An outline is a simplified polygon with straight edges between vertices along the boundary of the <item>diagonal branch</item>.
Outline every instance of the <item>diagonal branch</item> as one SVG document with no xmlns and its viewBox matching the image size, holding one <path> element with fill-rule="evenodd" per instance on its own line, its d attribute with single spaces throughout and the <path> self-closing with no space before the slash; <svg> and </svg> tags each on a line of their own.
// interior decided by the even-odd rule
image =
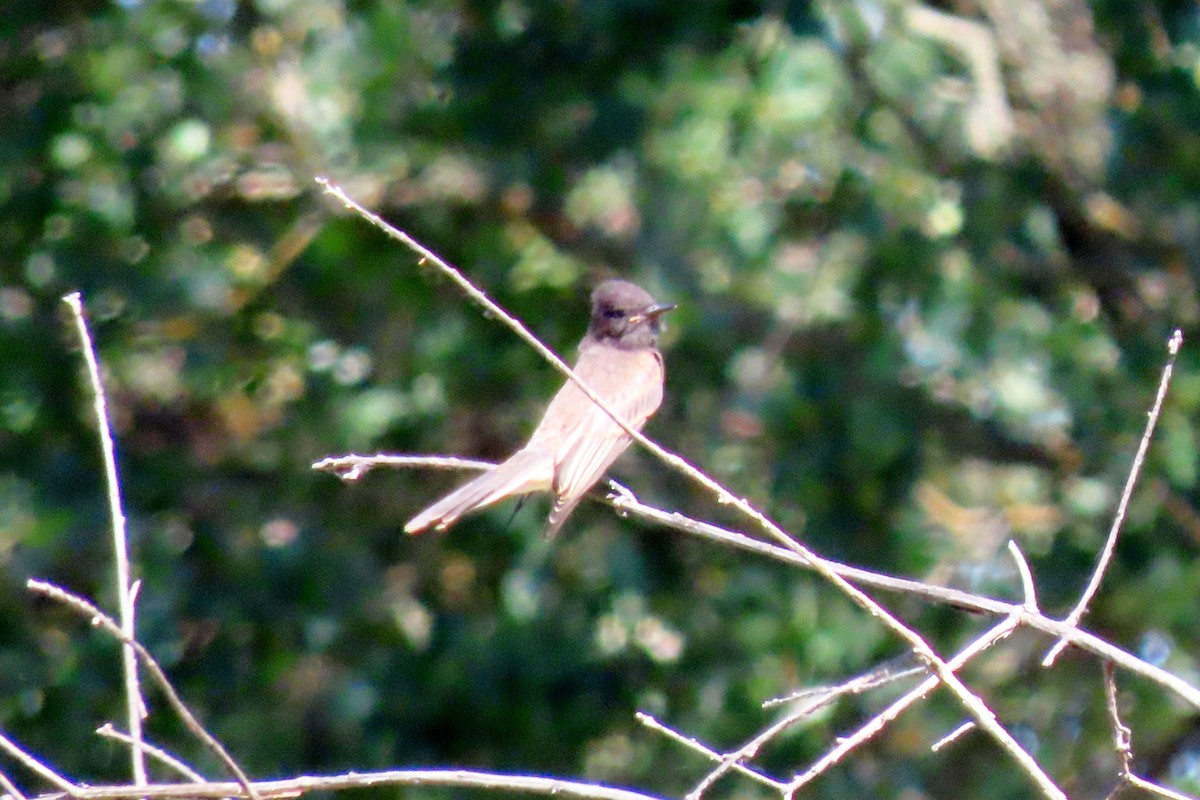
<svg viewBox="0 0 1200 800">
<path fill-rule="evenodd" d="M 1035 587 L 1031 570 L 1023 554 L 1015 540 L 1009 540 L 1007 548 L 1015 562 L 1022 585 L 1024 600 L 1023 607 L 1033 613 L 1039 613 Z"/>
<path fill-rule="evenodd" d="M 26 800 L 25 796 L 11 779 L 1 771 L 0 774 L 0 792 L 14 800 Z"/>
<path fill-rule="evenodd" d="M 967 733 L 976 728 L 975 722 L 969 720 L 964 722 L 930 746 L 930 751 L 936 753 L 955 742 Z"/>
<path fill-rule="evenodd" d="M 146 648 L 138 640 L 128 639 L 119 625 L 88 601 L 53 584 L 31 578 L 26 585 L 30 591 L 61 603 L 88 619 L 92 625 L 99 627 L 131 647 L 151 676 L 163 692 L 172 708 L 190 731 L 216 755 L 236 779 L 241 790 L 252 800 L 260 800 L 255 789 L 244 772 L 215 737 L 208 733 L 183 702 L 162 669 Z M 145 793 L 136 797 L 149 797 Z"/>
<path fill-rule="evenodd" d="M 914 596 L 967 610 L 1007 616 L 1016 615 L 1021 624 L 1066 641 L 1075 646 L 1106 659 L 1171 691 L 1194 707 L 1200 709 L 1200 689 L 1175 674 L 1147 662 L 1092 633 L 1027 609 L 1021 605 L 960 590 L 882 574 L 825 559 L 826 566 L 855 583 Z M 803 568 L 812 568 L 808 562 L 791 551 L 721 527 L 689 518 L 677 512 L 668 512 L 642 503 L 629 494 L 612 496 L 607 501 L 620 511 L 653 521 L 674 529 Z"/>
<path fill-rule="evenodd" d="M 1200 689 L 1178 676 L 1148 662 L 1091 633 L 1013 603 L 956 589 L 883 574 L 825 559 L 824 564 L 851 582 L 912 596 L 966 610 L 1004 616 L 1016 615 L 1021 623 L 1101 657 L 1174 693 L 1194 707 L 1200 709 Z M 641 503 L 627 488 L 621 487 L 603 500 L 622 514 L 629 514 L 685 533 L 772 559 L 793 566 L 812 569 L 811 563 L 791 550 L 734 531 Z M 484 469 L 493 466 L 487 462 L 445 456 L 381 455 L 372 456 L 353 455 L 323 459 L 312 466 L 350 479 L 361 476 L 377 465 L 416 467 Z"/>
<path fill-rule="evenodd" d="M 193 783 L 203 783 L 207 780 L 198 772 L 178 758 L 159 747 L 143 740 L 140 745 L 147 754 Z M 134 742 L 131 737 L 113 727 L 109 722 L 96 730 L 97 735 L 133 746 Z"/>
<path fill-rule="evenodd" d="M 855 677 L 839 685 L 796 693 L 787 698 L 774 699 L 763 703 L 764 707 L 790 702 L 797 703 L 797 707 L 765 728 L 740 747 L 720 757 L 718 765 L 705 776 L 686 796 L 686 800 L 698 800 L 718 780 L 729 771 L 743 765 L 744 760 L 754 758 L 769 741 L 798 722 L 843 696 L 863 693 L 902 678 L 928 671 L 921 666 L 894 673 L 884 667 Z M 789 784 L 781 784 L 781 791 L 785 794 L 792 792 Z"/>
<path fill-rule="evenodd" d="M 1175 362 L 1182 343 L 1182 332 L 1177 328 L 1168 342 L 1168 359 L 1162 373 L 1156 397 L 1124 487 L 1109 533 L 1096 567 L 1081 597 L 1064 622 L 1075 627 L 1086 612 L 1088 605 L 1098 590 L 1104 574 L 1111 559 L 1133 490 L 1135 486 L 1169 386 Z M 1046 655 L 1041 664 L 1045 667 L 1050 667 L 1067 644 L 1061 639 Z"/>
<path fill-rule="evenodd" d="M 938 676 L 930 675 L 915 687 L 892 703 L 850 736 L 840 738 L 837 745 L 803 772 L 796 775 L 789 784 L 787 797 L 794 797 L 796 791 L 814 779 L 843 758 L 851 751 L 872 738 L 906 709 L 926 696 L 941 682 Z M 949 669 L 959 670 L 973 658 L 1010 634 L 1019 625 L 1017 615 L 1010 615 L 975 640 L 946 663 Z"/>
<path fill-rule="evenodd" d="M 67 779 L 60 775 L 41 761 L 0 733 L 0 750 L 8 754 L 15 760 L 59 790 L 68 794 L 72 794 L 77 790 L 77 786 Z"/>
<path fill-rule="evenodd" d="M 635 715 L 637 720 L 645 726 L 694 751 L 702 754 L 710 760 L 719 764 L 727 760 L 724 756 L 694 738 L 682 734 L 659 721 L 648 713 L 639 711 Z M 731 769 L 781 792 L 786 789 L 786 785 L 739 761 L 733 761 L 730 766 Z"/>
</svg>

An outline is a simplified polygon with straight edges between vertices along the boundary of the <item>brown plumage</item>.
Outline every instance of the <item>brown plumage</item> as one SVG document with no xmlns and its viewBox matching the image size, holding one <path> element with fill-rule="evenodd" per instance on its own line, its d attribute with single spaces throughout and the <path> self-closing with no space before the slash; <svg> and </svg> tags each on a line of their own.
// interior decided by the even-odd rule
<svg viewBox="0 0 1200 800">
<path fill-rule="evenodd" d="M 554 396 L 528 443 L 504 462 L 464 484 L 411 519 L 404 530 L 416 534 L 430 527 L 443 531 L 463 516 L 514 495 L 537 491 L 552 491 L 555 496 L 545 535 L 555 535 L 576 505 L 629 444 L 632 438 L 570 380 Z M 647 292 L 627 281 L 611 280 L 601 283 L 592 293 L 592 312 L 588 331 L 581 343 L 574 372 L 635 430 L 639 430 L 661 404 L 664 376 L 662 359 L 656 347 L 660 326 L 659 316 L 675 306 L 656 303 Z"/>
</svg>

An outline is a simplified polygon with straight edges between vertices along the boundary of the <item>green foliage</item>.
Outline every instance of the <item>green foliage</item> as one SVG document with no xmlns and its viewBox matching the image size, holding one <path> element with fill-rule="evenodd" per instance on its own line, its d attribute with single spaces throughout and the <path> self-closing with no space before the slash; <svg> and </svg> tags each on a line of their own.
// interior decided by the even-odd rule
<svg viewBox="0 0 1200 800">
<path fill-rule="evenodd" d="M 350 486 L 308 469 L 323 455 L 381 450 L 501 457 L 519 444 L 559 377 L 409 253 L 327 203 L 311 179 L 323 173 L 448 258 L 564 355 L 582 335 L 587 287 L 619 274 L 680 305 L 665 339 L 669 396 L 647 432 L 755 502 L 825 555 L 891 572 L 1016 597 L 1018 582 L 1003 545 L 1014 537 L 1030 557 L 1046 609 L 1066 609 L 1085 584 L 1140 436 L 1172 327 L 1197 332 L 1199 25 L 1190 4 L 1068 1 L 1013 53 L 1006 38 L 1043 18 L 978 17 L 997 44 L 1013 126 L 979 111 L 975 67 L 962 42 L 917 34 L 902 3 L 407 2 L 125 0 L 20 4 L 7 14 L 0 46 L 0 364 L 0 728 L 71 775 L 93 782 L 123 777 L 122 748 L 95 743 L 91 730 L 122 715 L 113 643 L 22 593 L 26 576 L 45 577 L 113 606 L 104 486 L 86 389 L 59 297 L 82 290 L 105 368 L 141 595 L 138 631 L 201 717 L 254 776 L 414 765 L 458 765 L 581 776 L 681 795 L 704 766 L 635 724 L 641 707 L 722 748 L 741 742 L 774 718 L 760 702 L 806 685 L 836 683 L 904 650 L 820 580 L 584 507 L 555 543 L 541 542 L 544 499 L 471 517 L 448 534 L 403 538 L 402 522 L 453 482 L 436 472 L 377 472 Z M 1088 618 L 1090 628 L 1186 677 L 1197 675 L 1197 355 L 1187 343 L 1111 573 Z M 1018 637 L 967 675 L 1064 787 L 1099 795 L 1113 772 L 1097 668 L 1079 659 L 1045 673 L 1036 664 L 1048 642 Z M 981 735 L 933 756 L 926 747 L 963 719 L 953 701 L 938 697 L 814 786 L 821 796 L 1014 796 L 1029 789 Z M 1189 715 L 1151 686 L 1123 681 L 1136 751 L 1180 789 L 1200 789 Z M 782 775 L 802 767 L 884 701 L 886 692 L 840 703 L 781 739 L 763 761 Z M 737 524 L 700 491 L 637 452 L 616 471 L 647 502 Z M 981 626 L 954 611 L 887 599 L 946 653 Z M 150 734 L 216 776 L 221 771 L 152 698 Z M 755 797 L 759 788 L 729 777 L 716 791 Z"/>
</svg>

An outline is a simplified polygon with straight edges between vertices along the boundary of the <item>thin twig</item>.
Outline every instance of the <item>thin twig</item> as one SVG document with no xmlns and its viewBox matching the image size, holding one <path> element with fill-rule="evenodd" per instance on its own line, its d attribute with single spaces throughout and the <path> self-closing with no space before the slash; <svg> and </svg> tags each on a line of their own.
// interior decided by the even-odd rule
<svg viewBox="0 0 1200 800">
<path fill-rule="evenodd" d="M 25 796 L 10 778 L 2 772 L 0 772 L 0 789 L 3 793 L 3 796 L 10 797 L 14 800 L 26 800 Z"/>
<path fill-rule="evenodd" d="M 1126 511 L 1143 464 L 1170 382 L 1176 360 L 1183 341 L 1181 330 L 1176 329 L 1168 342 L 1168 358 L 1163 370 L 1154 403 L 1148 415 L 1147 423 L 1125 483 L 1119 503 L 1100 557 L 1085 589 L 1079 600 L 1064 621 L 1071 626 L 1077 625 L 1085 613 L 1089 604 L 1098 590 L 1113 554 Z M 1043 660 L 1043 667 L 1050 667 L 1068 643 L 1061 639 L 1052 647 Z"/>
<path fill-rule="evenodd" d="M 744 760 L 754 758 L 764 745 L 782 732 L 814 712 L 823 703 L 819 702 L 800 705 L 774 722 L 741 746 L 732 751 L 721 755 L 719 763 L 703 777 L 693 789 L 685 796 L 685 800 L 699 800 L 707 790 L 732 769 L 743 764 Z"/>
<path fill-rule="evenodd" d="M 88 619 L 91 624 L 103 629 L 119 640 L 131 645 L 142 664 L 166 696 L 169 704 L 189 730 L 217 756 L 235 778 L 244 793 L 253 800 L 258 800 L 255 789 L 247 776 L 216 738 L 203 727 L 184 703 L 157 662 L 145 647 L 138 640 L 128 639 L 119 625 L 90 602 L 51 583 L 30 578 L 26 585 L 29 590 L 63 604 Z"/>
<path fill-rule="evenodd" d="M 1132 786 L 1157 795 L 1175 800 L 1194 800 L 1194 798 L 1150 781 L 1135 774 L 1132 768 L 1133 757 L 1132 746 L 1132 732 L 1120 719 L 1118 705 L 1118 697 L 1113 664 L 1106 660 L 1103 664 L 1103 678 L 1107 708 L 1113 732 L 1114 747 L 1120 764 L 1120 776 L 1122 780 Z"/>
<path fill-rule="evenodd" d="M 1200 709 L 1200 689 L 1175 674 L 1149 663 L 1105 640 L 1082 629 L 1025 609 L 1022 605 L 942 586 L 886 575 L 826 559 L 824 563 L 846 579 L 858 584 L 914 596 L 966 610 L 1006 617 L 1016 615 L 1021 623 L 1101 657 L 1174 693 L 1194 707 Z M 688 517 L 678 512 L 670 512 L 642 503 L 627 490 L 602 498 L 621 514 L 628 514 L 682 532 L 794 566 L 811 570 L 811 563 L 791 550 L 724 528 Z M 488 463 L 443 456 L 399 455 L 349 456 L 343 458 L 365 460 L 364 469 L 376 464 L 388 464 L 409 467 L 429 466 L 436 467 L 458 460 L 463 468 L 487 468 Z M 340 458 L 330 458 L 323 461 L 336 462 Z"/>
<path fill-rule="evenodd" d="M 436 469 L 453 469 L 486 470 L 496 466 L 491 462 L 448 456 L 417 456 L 380 454 L 369 456 L 349 454 L 344 456 L 324 458 L 312 464 L 310 469 L 332 473 L 345 481 L 352 482 L 359 479 L 372 469 L 379 466 L 398 467 L 418 467 Z"/>
<path fill-rule="evenodd" d="M 937 674 L 928 677 L 908 692 L 896 700 L 848 737 L 840 737 L 836 746 L 829 751 L 802 773 L 797 774 L 789 783 L 786 798 L 795 797 L 795 792 L 838 762 L 854 749 L 872 738 L 910 706 L 922 699 L 937 687 L 941 680 Z M 1018 615 L 1014 614 L 1005 618 L 976 639 L 947 662 L 947 668 L 958 671 L 973 658 L 1010 634 L 1019 624 Z"/>
<path fill-rule="evenodd" d="M 205 783 L 207 779 L 191 767 L 178 758 L 164 750 L 143 740 L 140 745 L 146 752 L 150 756 L 194 783 Z M 96 730 L 97 735 L 118 741 L 131 746 L 136 746 L 132 738 L 127 734 L 118 730 L 109 723 L 107 723 Z"/>
<path fill-rule="evenodd" d="M 805 693 L 791 696 L 798 706 L 757 734 L 740 747 L 721 756 L 720 763 L 703 778 L 686 796 L 686 800 L 699 800 L 707 790 L 729 771 L 748 759 L 754 758 L 764 745 L 790 727 L 843 696 L 862 693 L 894 681 L 905 675 L 928 671 L 922 667 L 902 671 L 899 675 L 886 670 L 876 669 L 852 679 L 838 686 L 806 691 Z M 778 704 L 777 700 L 767 701 L 772 705 Z"/>
<path fill-rule="evenodd" d="M 20 747 L 0 732 L 0 749 L 7 753 L 19 763 L 61 791 L 72 794 L 79 788 L 70 781 L 46 765 L 40 760 Z"/>
<path fill-rule="evenodd" d="M 466 770 L 419 769 L 415 770 L 395 770 L 371 773 L 350 773 L 326 776 L 305 776 L 269 781 L 261 781 L 250 784 L 258 798 L 296 797 L 306 793 L 321 791 L 326 792 L 386 786 L 435 786 L 498 790 L 591 800 L 661 800 L 653 795 L 620 788 L 541 776 L 505 774 Z M 152 784 L 145 787 L 121 786 L 94 786 L 79 788 L 74 791 L 74 800 L 135 800 L 140 797 L 166 799 L 245 797 L 246 788 L 234 781 L 202 783 Z M 33 800 L 51 800 L 51 796 L 44 796 Z"/>
<path fill-rule="evenodd" d="M 932 745 L 931 744 L 930 751 L 935 753 L 955 742 L 964 735 L 974 729 L 977 725 L 972 721 L 965 721 Z"/>
<path fill-rule="evenodd" d="M 106 399 L 100 375 L 99 365 L 84 314 L 83 302 L 79 292 L 66 295 L 63 300 L 71 310 L 84 356 L 93 394 L 94 410 L 103 456 L 114 547 L 120 628 L 127 640 L 135 640 L 135 613 L 134 598 L 131 586 L 127 539 L 126 519 L 123 511 L 113 438 L 108 417 Z M 144 752 L 136 745 L 143 738 L 142 724 L 147 712 L 139 684 L 136 657 L 131 646 L 122 646 L 122 660 L 129 734 L 136 744 L 130 749 L 134 784 L 140 786 L 147 782 Z"/>
<path fill-rule="evenodd" d="M 762 703 L 763 709 L 820 696 L 825 704 L 845 695 L 856 695 L 912 676 L 927 674 L 929 669 L 921 665 L 895 670 L 885 666 L 860 675 L 840 685 L 815 687 L 799 690 L 784 696 L 768 699 Z"/>
<path fill-rule="evenodd" d="M 825 559 L 825 564 L 848 580 L 862 585 L 915 596 L 967 610 L 1003 616 L 1016 616 L 1022 624 L 1067 641 L 1077 647 L 1114 662 L 1119 666 L 1171 691 L 1196 708 L 1200 708 L 1200 689 L 1174 674 L 1150 663 L 1085 630 L 1025 609 L 1022 605 L 954 589 L 878 573 Z M 794 552 L 725 528 L 689 518 L 677 512 L 666 512 L 625 495 L 606 498 L 616 509 L 676 530 L 767 557 L 794 566 L 809 569 L 813 566 Z"/>
<path fill-rule="evenodd" d="M 1119 715 L 1118 700 L 1114 668 L 1110 662 L 1103 662 L 1103 680 L 1107 707 L 1113 731 L 1114 747 L 1120 762 L 1123 777 L 1131 771 L 1130 766 L 1132 761 L 1131 738 L 1131 730 L 1121 722 Z"/>
<path fill-rule="evenodd" d="M 724 756 L 695 739 L 679 732 L 659 721 L 648 713 L 639 711 L 635 715 L 637 720 L 643 725 L 692 750 L 703 755 L 712 761 L 719 763 L 723 761 Z M 730 766 L 735 771 L 781 792 L 786 789 L 786 783 L 776 780 L 757 770 L 743 763 L 735 763 Z"/>
<path fill-rule="evenodd" d="M 1027 561 L 1015 540 L 1009 540 L 1007 547 L 1016 564 L 1023 590 L 1025 610 L 1035 613 L 1039 612 L 1034 581 Z"/>
</svg>

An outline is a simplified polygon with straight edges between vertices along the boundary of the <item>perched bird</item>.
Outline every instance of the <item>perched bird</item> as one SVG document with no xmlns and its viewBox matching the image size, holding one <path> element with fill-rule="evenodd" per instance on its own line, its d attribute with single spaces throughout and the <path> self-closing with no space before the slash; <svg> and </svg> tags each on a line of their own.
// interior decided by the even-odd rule
<svg viewBox="0 0 1200 800">
<path fill-rule="evenodd" d="M 408 533 L 418 533 L 430 527 L 443 531 L 464 515 L 486 507 L 508 497 L 536 491 L 552 491 L 555 496 L 545 535 L 554 536 L 581 499 L 629 444 L 632 438 L 571 380 L 557 392 L 527 444 L 495 468 L 469 481 L 412 518 L 404 527 Z M 634 430 L 639 430 L 661 404 L 665 369 L 657 346 L 661 315 L 676 306 L 658 303 L 645 290 L 624 280 L 607 280 L 593 290 L 590 326 L 580 345 L 574 372 Z"/>
</svg>

